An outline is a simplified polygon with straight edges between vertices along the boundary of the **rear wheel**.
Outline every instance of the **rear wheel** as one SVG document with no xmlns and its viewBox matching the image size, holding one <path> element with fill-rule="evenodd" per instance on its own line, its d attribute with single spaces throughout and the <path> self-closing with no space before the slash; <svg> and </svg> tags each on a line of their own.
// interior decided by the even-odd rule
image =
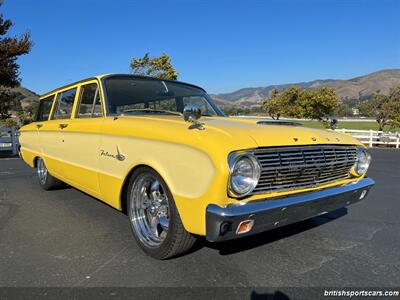
<svg viewBox="0 0 400 300">
<path fill-rule="evenodd" d="M 37 161 L 37 173 L 39 181 L 40 186 L 45 190 L 49 190 L 57 188 L 63 185 L 63 182 L 52 176 L 48 171 L 44 161 L 42 158 L 38 158 Z"/>
<path fill-rule="evenodd" d="M 131 177 L 130 183 L 127 192 L 127 205 L 128 213 L 133 234 L 140 247 L 149 255 L 158 259 L 165 259 L 182 254 L 190 249 L 194 244 L 196 240 L 194 236 L 187 232 L 184 228 L 173 198 L 166 184 L 159 174 L 152 169 L 143 167 L 136 170 Z"/>
</svg>

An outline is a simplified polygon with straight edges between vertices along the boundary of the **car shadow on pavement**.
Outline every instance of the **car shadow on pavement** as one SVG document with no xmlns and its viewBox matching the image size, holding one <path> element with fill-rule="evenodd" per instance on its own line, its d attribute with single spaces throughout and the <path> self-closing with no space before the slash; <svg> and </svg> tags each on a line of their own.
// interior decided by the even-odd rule
<svg viewBox="0 0 400 300">
<path fill-rule="evenodd" d="M 51 191 L 65 190 L 73 188 L 74 187 L 72 187 L 69 185 L 63 182 L 61 184 L 52 188 Z"/>
<path fill-rule="evenodd" d="M 10 152 L 4 151 L 5 152 L 1 151 L 0 154 L 0 158 L 18 158 L 18 155 L 14 155 Z"/>
<path fill-rule="evenodd" d="M 290 299 L 287 295 L 280 291 L 277 291 L 271 294 L 272 293 L 259 293 L 255 291 L 252 291 L 249 299 L 252 300 L 290 300 Z"/>
<path fill-rule="evenodd" d="M 330 222 L 339 218 L 347 214 L 347 208 L 341 208 L 321 216 L 316 217 L 289 225 L 261 233 L 255 235 L 217 243 L 212 243 L 205 241 L 205 239 L 200 242 L 202 246 L 218 250 L 221 255 L 228 255 L 248 250 L 286 238 L 311 229 Z"/>
</svg>

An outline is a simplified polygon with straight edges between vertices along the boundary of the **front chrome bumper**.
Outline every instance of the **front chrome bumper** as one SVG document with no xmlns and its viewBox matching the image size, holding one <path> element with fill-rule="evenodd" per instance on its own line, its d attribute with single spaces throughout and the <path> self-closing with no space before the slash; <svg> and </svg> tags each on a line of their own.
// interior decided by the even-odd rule
<svg viewBox="0 0 400 300">
<path fill-rule="evenodd" d="M 244 236 L 250 235 L 293 223 L 297 222 L 341 208 L 360 201 L 365 198 L 370 188 L 375 184 L 374 180 L 369 178 L 365 178 L 358 181 L 344 185 L 324 189 L 312 192 L 293 195 L 277 198 L 268 199 L 240 204 L 235 204 L 229 205 L 223 208 L 213 204 L 208 205 L 206 215 L 206 239 L 213 242 L 222 241 Z M 239 235 L 235 232 L 238 226 L 244 220 L 254 220 L 253 228 L 249 232 Z"/>
</svg>

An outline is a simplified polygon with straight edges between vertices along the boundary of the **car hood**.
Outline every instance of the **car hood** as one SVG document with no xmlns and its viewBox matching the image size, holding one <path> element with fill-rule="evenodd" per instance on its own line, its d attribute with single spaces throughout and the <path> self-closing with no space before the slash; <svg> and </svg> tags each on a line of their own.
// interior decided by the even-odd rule
<svg viewBox="0 0 400 300">
<path fill-rule="evenodd" d="M 197 144 L 203 149 L 206 145 L 211 145 L 230 150 L 234 149 L 237 150 L 255 147 L 283 146 L 307 145 L 312 144 L 354 144 L 361 145 L 360 142 L 349 135 L 340 133 L 330 130 L 321 130 L 298 126 L 279 124 L 260 124 L 260 119 L 247 119 L 228 117 L 203 117 L 198 121 L 203 124 L 204 130 L 194 129 L 189 129 L 191 124 L 185 121 L 179 116 L 163 115 L 157 116 L 153 115 L 151 116 L 134 116 L 120 117 L 121 122 L 127 121 L 126 128 L 132 128 L 129 121 L 136 120 L 135 127 L 140 128 L 144 136 L 168 141 L 194 145 Z M 133 133 L 131 129 L 126 130 Z"/>
<path fill-rule="evenodd" d="M 227 134 L 231 135 L 232 137 L 236 135 L 249 135 L 260 147 L 265 146 L 300 145 L 309 144 L 360 144 L 360 142 L 349 135 L 336 132 L 332 130 L 322 130 L 310 128 L 299 125 L 299 126 L 282 123 L 282 124 L 270 122 L 262 123 L 260 119 L 223 118 L 208 118 L 204 121 L 206 129 L 222 130 Z"/>
</svg>

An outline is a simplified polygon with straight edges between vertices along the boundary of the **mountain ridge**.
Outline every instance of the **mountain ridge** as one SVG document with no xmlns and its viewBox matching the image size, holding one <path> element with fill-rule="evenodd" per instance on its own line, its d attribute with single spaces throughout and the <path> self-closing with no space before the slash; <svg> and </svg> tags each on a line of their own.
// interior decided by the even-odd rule
<svg viewBox="0 0 400 300">
<path fill-rule="evenodd" d="M 342 102 L 361 101 L 372 99 L 373 95 L 378 92 L 387 95 L 393 87 L 400 84 L 400 69 L 385 69 L 348 79 L 317 79 L 312 81 L 283 84 L 275 84 L 266 86 L 254 87 L 247 87 L 228 93 L 213 94 L 212 96 L 218 104 L 225 106 L 250 107 L 259 106 L 262 100 L 268 97 L 270 92 L 275 88 L 279 90 L 295 85 L 305 89 L 316 89 L 324 86 L 328 86 L 336 88 L 337 94 Z"/>
</svg>

